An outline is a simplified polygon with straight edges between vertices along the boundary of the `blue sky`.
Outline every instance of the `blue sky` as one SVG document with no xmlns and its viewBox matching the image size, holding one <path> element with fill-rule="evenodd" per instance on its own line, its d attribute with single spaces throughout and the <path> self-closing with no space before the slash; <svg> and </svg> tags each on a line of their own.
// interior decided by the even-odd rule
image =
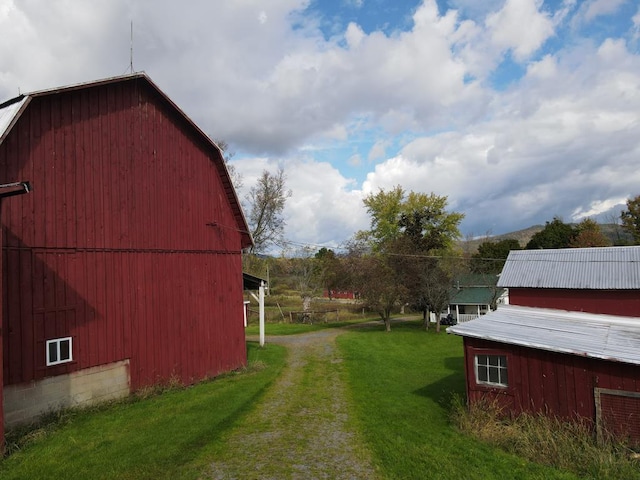
<svg viewBox="0 0 640 480">
<path fill-rule="evenodd" d="M 13 97 L 18 93 L 119 75 L 128 72 L 131 22 L 134 26 L 134 70 L 144 70 L 207 134 L 228 142 L 235 153 L 232 162 L 244 179 L 241 198 L 264 169 L 284 168 L 293 194 L 286 207 L 287 237 L 291 244 L 336 247 L 369 224 L 361 199 L 370 193 L 400 185 L 409 190 L 447 195 L 450 208 L 466 215 L 460 227 L 464 236 L 499 234 L 551 220 L 555 214 L 569 222 L 591 217 L 605 221 L 616 217 L 627 198 L 640 194 L 640 5 L 637 0 L 269 0 L 174 1 L 164 0 L 68 0 L 59 2 L 0 0 L 0 100 Z"/>
</svg>

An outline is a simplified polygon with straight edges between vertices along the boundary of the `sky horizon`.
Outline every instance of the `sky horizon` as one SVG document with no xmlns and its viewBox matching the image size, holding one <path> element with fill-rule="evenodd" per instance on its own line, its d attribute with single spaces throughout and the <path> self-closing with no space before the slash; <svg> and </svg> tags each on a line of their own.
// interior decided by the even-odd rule
<svg viewBox="0 0 640 480">
<path fill-rule="evenodd" d="M 132 69 L 145 72 L 210 138 L 228 142 L 232 165 L 242 175 L 244 187 L 237 193 L 241 199 L 263 171 L 284 168 L 292 195 L 285 208 L 285 237 L 291 250 L 302 246 L 336 248 L 370 223 L 362 201 L 368 194 L 399 185 L 406 190 L 448 196 L 449 210 L 465 213 L 460 229 L 463 237 L 498 235 L 551 221 L 556 215 L 569 224 L 589 217 L 605 223 L 619 215 L 627 199 L 640 194 L 640 6 L 636 0 L 297 0 L 171 1 L 163 0 L 0 0 L 0 27 L 4 33 L 0 51 L 0 103 L 23 93 L 127 74 Z"/>
</svg>

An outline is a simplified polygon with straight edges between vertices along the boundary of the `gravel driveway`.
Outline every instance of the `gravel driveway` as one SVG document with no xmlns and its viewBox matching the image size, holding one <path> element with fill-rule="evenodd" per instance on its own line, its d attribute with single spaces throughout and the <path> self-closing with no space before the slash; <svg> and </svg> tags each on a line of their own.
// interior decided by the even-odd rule
<svg viewBox="0 0 640 480">
<path fill-rule="evenodd" d="M 342 367 L 335 340 L 342 331 L 338 329 L 329 329 L 305 334 L 286 336 L 268 336 L 265 342 L 285 345 L 289 352 L 287 363 L 281 375 L 262 398 L 259 405 L 230 432 L 224 457 L 213 463 L 206 478 L 231 480 L 260 479 L 379 479 L 371 460 L 371 456 L 357 433 L 348 429 L 349 412 L 345 386 L 341 377 Z"/>
</svg>

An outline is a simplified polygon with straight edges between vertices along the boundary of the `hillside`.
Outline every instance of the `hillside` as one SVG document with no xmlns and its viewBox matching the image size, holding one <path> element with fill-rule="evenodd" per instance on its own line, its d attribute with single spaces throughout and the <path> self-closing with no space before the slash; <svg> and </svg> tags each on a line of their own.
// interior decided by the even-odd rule
<svg viewBox="0 0 640 480">
<path fill-rule="evenodd" d="M 517 239 L 523 249 L 535 233 L 542 231 L 545 225 L 535 225 L 524 229 L 515 231 L 499 235 L 491 236 L 487 236 L 471 239 L 462 240 L 458 242 L 459 247 L 466 253 L 472 254 L 477 252 L 479 245 L 486 241 L 496 242 L 508 239 Z M 620 225 L 608 223 L 610 224 L 600 224 L 601 231 L 611 240 L 612 245 L 620 245 L 631 244 L 632 238 Z M 572 224 L 574 227 L 576 224 Z"/>
</svg>

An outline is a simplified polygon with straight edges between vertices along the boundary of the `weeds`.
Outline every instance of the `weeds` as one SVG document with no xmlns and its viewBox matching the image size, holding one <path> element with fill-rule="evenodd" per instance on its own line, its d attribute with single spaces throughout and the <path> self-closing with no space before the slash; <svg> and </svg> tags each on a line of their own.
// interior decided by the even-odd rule
<svg viewBox="0 0 640 480">
<path fill-rule="evenodd" d="M 523 413 L 517 416 L 508 416 L 496 402 L 478 402 L 468 408 L 461 396 L 455 396 L 452 404 L 451 419 L 455 426 L 463 432 L 502 449 L 534 462 L 572 472 L 583 478 L 603 479 L 620 478 L 640 478 L 639 463 L 628 446 L 610 436 L 598 442 L 589 421 L 570 422 L 540 414 Z"/>
</svg>

